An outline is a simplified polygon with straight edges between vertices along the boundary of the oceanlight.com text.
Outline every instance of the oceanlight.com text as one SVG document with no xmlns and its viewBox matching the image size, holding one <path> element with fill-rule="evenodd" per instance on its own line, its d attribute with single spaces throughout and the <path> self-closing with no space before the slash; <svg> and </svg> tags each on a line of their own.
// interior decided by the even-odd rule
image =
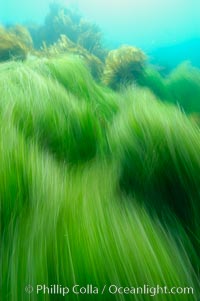
<svg viewBox="0 0 200 301">
<path fill-rule="evenodd" d="M 37 284 L 35 287 L 31 285 L 27 285 L 25 288 L 25 292 L 28 294 L 36 293 L 38 295 L 58 295 L 65 296 L 70 294 L 79 295 L 96 295 L 100 294 L 121 295 L 148 295 L 152 297 L 159 295 L 193 295 L 194 291 L 193 287 L 175 287 L 177 286 L 172 287 L 156 285 L 157 286 L 151 286 L 147 284 L 138 287 L 130 286 L 121 286 L 113 284 L 107 285 L 106 284 L 101 287 L 91 284 L 87 284 L 83 286 L 76 284 L 72 286 L 66 286 L 58 284 L 47 285 L 43 284 Z"/>
</svg>

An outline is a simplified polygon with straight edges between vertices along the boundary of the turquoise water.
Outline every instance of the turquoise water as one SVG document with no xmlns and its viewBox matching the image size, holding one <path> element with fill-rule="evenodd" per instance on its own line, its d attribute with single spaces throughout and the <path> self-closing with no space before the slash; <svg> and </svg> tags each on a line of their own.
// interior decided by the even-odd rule
<svg viewBox="0 0 200 301">
<path fill-rule="evenodd" d="M 196 66 L 200 66 L 198 55 L 200 48 L 200 0 L 161 0 L 123 0 L 113 0 L 109 1 L 103 0 L 96 0 L 94 1 L 88 0 L 55 1 L 78 12 L 92 22 L 98 24 L 103 33 L 106 46 L 109 48 L 116 48 L 122 44 L 128 44 L 140 47 L 148 54 L 150 61 L 162 68 L 162 64 L 171 69 L 183 61 L 189 61 Z M 10 0 L 0 2 L 0 23 L 5 24 L 21 23 L 24 24 L 43 24 L 46 16 L 49 10 L 49 5 L 53 2 L 48 0 L 40 1 Z"/>
<path fill-rule="evenodd" d="M 108 1 L 104 0 L 73 0 L 65 1 L 58 1 L 63 4 L 74 6 L 76 9 L 79 8 L 80 12 L 95 22 L 99 24 L 109 39 L 116 43 L 122 43 L 135 44 L 141 47 L 150 48 L 154 48 L 161 45 L 171 44 L 180 42 L 184 40 L 196 37 L 200 37 L 200 0 L 141 0 L 112 0 Z M 4 23 L 28 22 L 32 21 L 43 22 L 45 16 L 48 11 L 48 6 L 52 1 L 47 0 L 41 1 L 11 0 L 6 1 L 1 1 L 0 6 L 0 21 Z"/>
</svg>

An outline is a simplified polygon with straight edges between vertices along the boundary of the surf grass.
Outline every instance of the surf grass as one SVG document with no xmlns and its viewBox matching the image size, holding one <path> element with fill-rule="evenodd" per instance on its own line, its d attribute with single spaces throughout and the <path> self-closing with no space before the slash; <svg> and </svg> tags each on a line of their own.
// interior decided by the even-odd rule
<svg viewBox="0 0 200 301">
<path fill-rule="evenodd" d="M 4 110 L 8 111 L 13 122 L 27 138 L 36 140 L 42 148 L 52 153 L 57 159 L 72 163 L 89 160 L 93 158 L 101 147 L 103 138 L 102 127 L 100 123 L 101 118 L 96 115 L 95 109 L 91 107 L 84 101 L 80 102 L 77 98 L 70 93 L 65 91 L 63 87 L 56 81 L 50 78 L 46 78 L 26 66 L 18 65 L 18 68 L 12 68 L 3 73 L 1 84 L 1 98 Z"/>
<path fill-rule="evenodd" d="M 200 161 L 199 157 L 200 149 L 200 134 L 198 130 L 181 111 L 172 106 L 158 102 L 152 94 L 148 91 L 134 89 L 128 91 L 123 100 L 129 103 L 116 118 L 111 130 L 110 138 L 113 155 L 120 163 L 120 177 L 119 182 L 122 190 L 136 194 L 144 200 L 148 207 L 157 209 L 160 215 L 167 215 L 169 207 L 176 214 L 186 227 L 198 234 L 200 208 L 199 204 L 200 196 L 199 192 L 200 182 L 199 176 L 200 172 Z"/>
<path fill-rule="evenodd" d="M 80 101 L 84 101 L 88 103 L 92 106 L 106 119 L 111 119 L 114 114 L 118 111 L 118 108 L 116 100 L 118 95 L 106 87 L 100 85 L 96 83 L 84 62 L 79 56 L 67 55 L 69 56 L 62 56 L 55 58 L 41 60 L 27 63 L 33 68 L 36 68 L 37 71 L 42 74 L 49 77 L 49 76 L 57 80 L 66 90 L 70 92 L 77 97 Z"/>
<path fill-rule="evenodd" d="M 166 84 L 165 80 L 157 70 L 152 66 L 153 67 L 146 67 L 143 73 L 138 79 L 138 84 L 143 87 L 149 88 L 157 97 L 164 101 L 168 100 L 169 98 L 169 92 L 166 86 Z"/>
<path fill-rule="evenodd" d="M 200 112 L 200 70 L 196 68 L 191 66 L 189 63 L 185 62 L 179 66 L 171 73 L 166 81 L 166 86 L 171 96 L 171 101 L 181 107 L 184 111 L 189 113 L 196 112 Z"/>
<path fill-rule="evenodd" d="M 176 215 L 184 220 L 183 212 L 187 212 L 190 223 L 194 222 L 194 226 L 189 225 L 193 235 L 196 230 L 199 213 L 198 196 L 199 152 L 198 133 L 185 116 L 175 109 L 157 102 L 149 92 L 135 90 L 117 96 L 102 88 L 104 97 L 100 101 L 95 93 L 89 92 L 89 99 L 85 96 L 81 98 L 81 89 L 77 92 L 62 86 L 59 78 L 44 70 L 41 60 L 24 64 L 16 63 L 1 64 L 0 69 L 0 157 L 1 161 L 0 178 L 1 240 L 0 262 L 2 279 L 1 288 L 2 300 L 7 301 L 46 300 L 63 300 L 63 296 L 42 294 L 36 295 L 35 291 L 29 296 L 24 290 L 26 285 L 31 284 L 35 289 L 37 284 L 71 286 L 92 284 L 101 290 L 105 285 L 115 284 L 121 286 L 156 286 L 181 287 L 185 286 L 194 288 L 194 295 L 164 295 L 166 301 L 195 300 L 199 293 L 199 283 L 189 258 L 190 238 L 185 232 L 180 222 L 176 219 L 176 230 L 169 227 L 167 215 L 163 214 L 157 217 L 142 205 L 148 201 L 154 213 L 154 207 L 163 212 L 163 204 L 170 205 L 172 217 Z M 89 300 L 133 300 L 133 295 L 111 295 L 106 291 L 105 295 L 90 295 Z M 88 300 L 88 295 L 70 295 L 65 298 L 71 300 Z M 122 195 L 118 189 L 119 180 L 126 191 L 132 191 L 134 196 Z M 153 300 L 151 295 L 135 295 L 135 301 Z M 120 112 L 116 115 L 116 111 L 106 103 L 111 94 L 113 102 Z M 113 163 L 104 146 L 106 139 L 109 139 Z M 175 199 L 177 195 L 179 203 L 169 204 L 169 198 Z M 83 157 L 85 164 L 72 164 L 70 169 L 68 163 L 79 162 Z M 178 193 L 168 190 L 168 188 L 178 188 Z M 105 136 L 109 122 L 110 128 L 107 138 Z M 102 122 L 101 118 L 107 122 L 106 127 Z M 159 218 L 165 223 L 165 227 L 160 223 Z M 104 151 L 104 156 L 100 156 L 100 150 Z M 153 299 L 160 300 L 159 294 Z M 180 213 L 178 205 L 184 209 Z M 192 258 L 194 265 L 199 263 Z"/>
<path fill-rule="evenodd" d="M 73 169 L 68 172 L 65 167 L 61 167 L 47 154 L 40 151 L 35 144 L 28 145 L 18 132 L 11 127 L 7 128 L 4 122 L 1 129 L 1 143 L 4 147 L 1 150 L 4 155 L 4 165 L 3 176 L 7 180 L 2 182 L 2 173 L 0 194 L 1 202 L 1 213 L 4 217 L 4 211 L 10 211 L 10 217 L 4 225 L 2 237 L 1 255 L 0 260 L 3 267 L 1 289 L 3 300 L 8 301 L 22 301 L 29 300 L 30 296 L 25 293 L 24 289 L 27 284 L 32 284 L 35 288 L 37 284 L 44 284 L 49 285 L 58 283 L 64 286 L 93 284 L 101 289 L 105 284 L 109 285 L 113 283 L 120 286 L 142 286 L 146 284 L 173 287 L 187 286 L 192 287 L 198 292 L 198 286 L 193 269 L 187 257 L 173 239 L 163 228 L 158 221 L 152 221 L 145 210 L 136 205 L 133 200 L 119 199 L 115 192 L 115 168 L 105 162 L 96 161 L 86 166 Z M 30 300 L 62 300 L 63 296 L 38 294 L 33 292 Z M 106 291 L 103 300 L 132 300 L 134 295 L 110 295 Z M 166 295 L 164 300 L 195 300 L 193 295 Z M 10 182 L 17 187 L 17 192 L 23 188 L 29 193 L 24 197 L 18 193 L 11 195 L 3 193 L 11 189 Z M 89 296 L 69 294 L 65 299 L 74 300 L 87 300 Z M 151 295 L 135 295 L 134 300 L 153 300 Z M 17 167 L 23 157 L 23 169 L 12 169 L 9 162 L 13 161 Z M 90 295 L 90 300 L 102 300 L 102 295 Z M 17 202 L 8 207 L 7 203 L 14 198 Z M 6 146 L 10 146 L 12 152 L 7 152 Z M 154 296 L 155 300 L 159 300 L 159 296 Z M 174 266 L 174 256 L 177 260 Z"/>
</svg>

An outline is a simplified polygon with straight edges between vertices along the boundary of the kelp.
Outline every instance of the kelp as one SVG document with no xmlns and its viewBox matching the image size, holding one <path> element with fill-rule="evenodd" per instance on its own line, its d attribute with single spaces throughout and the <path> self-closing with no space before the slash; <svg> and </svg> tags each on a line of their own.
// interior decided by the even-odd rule
<svg viewBox="0 0 200 301">
<path fill-rule="evenodd" d="M 109 86 L 114 89 L 118 89 L 122 86 L 131 84 L 136 81 L 143 72 L 146 58 L 145 54 L 139 49 L 135 47 L 129 46 L 121 46 L 119 49 L 113 50 L 109 52 L 106 58 L 104 72 L 102 79 L 104 84 Z"/>
<path fill-rule="evenodd" d="M 77 40 L 77 44 L 83 47 L 88 50 L 88 52 L 94 55 L 104 62 L 105 59 L 108 51 L 107 49 L 103 47 L 103 35 L 100 29 L 97 25 L 90 22 L 83 18 L 82 18 L 79 25 L 80 35 L 79 35 Z"/>
<path fill-rule="evenodd" d="M 0 61 L 5 61 L 13 59 L 18 60 L 23 60 L 26 58 L 28 51 L 26 46 L 20 38 L 14 33 L 10 32 L 4 28 L 2 27 L 0 27 Z"/>
<path fill-rule="evenodd" d="M 22 44 L 28 48 L 26 49 L 30 49 L 30 51 L 33 47 L 33 41 L 31 36 L 30 33 L 26 27 L 19 24 L 17 24 L 13 26 L 7 28 L 7 30 L 18 38 Z"/>
<path fill-rule="evenodd" d="M 61 35 L 64 35 L 74 43 L 80 46 L 85 49 L 91 54 L 96 56 L 103 61 L 106 55 L 106 50 L 103 46 L 103 38 L 102 33 L 99 27 L 81 16 L 81 15 L 74 10 L 63 6 L 57 3 L 52 3 L 49 7 L 49 12 L 46 17 L 43 25 L 39 26 L 30 26 L 30 31 L 32 35 L 34 42 L 35 46 L 39 49 L 43 44 L 45 42 L 47 46 L 55 44 L 59 39 Z"/>
</svg>

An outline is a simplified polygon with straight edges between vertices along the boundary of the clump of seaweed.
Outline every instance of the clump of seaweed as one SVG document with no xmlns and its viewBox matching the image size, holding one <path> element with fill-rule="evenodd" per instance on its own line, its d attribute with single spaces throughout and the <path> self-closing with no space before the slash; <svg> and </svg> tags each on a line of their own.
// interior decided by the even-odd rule
<svg viewBox="0 0 200 301">
<path fill-rule="evenodd" d="M 19 24 L 17 24 L 9 28 L 9 33 L 11 33 L 17 36 L 17 37 L 20 41 L 24 45 L 29 49 L 32 49 L 33 47 L 33 41 L 31 36 L 30 33 L 27 28 Z"/>
<path fill-rule="evenodd" d="M 54 57 L 58 55 L 59 56 L 63 54 L 74 54 L 82 58 L 86 63 L 91 73 L 95 79 L 100 79 L 100 78 L 102 74 L 104 65 L 103 64 L 101 60 L 96 56 L 88 52 L 86 49 L 79 45 L 73 42 L 65 35 L 61 35 L 57 42 L 52 45 L 48 47 L 44 43 L 43 45 L 43 49 L 42 51 L 45 56 L 50 57 Z"/>
<path fill-rule="evenodd" d="M 19 60 L 23 60 L 26 58 L 28 51 L 27 47 L 26 46 L 20 38 L 14 33 L 9 31 L 2 27 L 0 27 L 0 61 L 6 61 L 12 59 Z"/>
<path fill-rule="evenodd" d="M 60 34 L 64 34 L 68 36 L 72 41 L 76 42 L 78 37 L 79 27 L 80 16 L 73 12 L 69 9 L 65 7 L 63 7 L 57 4 L 52 4 L 54 5 L 50 5 L 50 11 L 46 18 L 45 22 L 46 36 L 46 40 L 50 39 L 49 40 L 50 44 L 51 43 L 58 39 Z"/>
<path fill-rule="evenodd" d="M 59 40 L 61 35 L 64 35 L 74 43 L 79 45 L 90 53 L 98 57 L 103 61 L 106 55 L 106 51 L 102 45 L 102 33 L 100 29 L 97 25 L 92 23 L 81 17 L 78 13 L 73 10 L 63 6 L 57 3 L 52 3 L 49 8 L 50 8 L 48 15 L 46 17 L 44 25 L 40 26 L 34 26 L 30 27 L 30 29 L 36 48 L 40 48 L 43 44 L 45 42 L 47 46 L 53 45 L 55 43 Z"/>
<path fill-rule="evenodd" d="M 110 51 L 106 59 L 103 80 L 104 83 L 114 89 L 118 89 L 122 85 L 127 85 L 132 83 L 138 79 L 143 72 L 146 58 L 145 54 L 139 49 L 135 47 L 129 46 L 123 46 L 115 50 Z"/>
<path fill-rule="evenodd" d="M 107 54 L 107 50 L 102 46 L 102 40 L 103 38 L 102 33 L 100 29 L 97 25 L 90 22 L 85 19 L 81 18 L 79 26 L 80 33 L 78 37 L 77 43 L 81 46 L 88 50 L 91 54 L 93 54 L 99 58 L 103 61 L 105 60 Z"/>
<path fill-rule="evenodd" d="M 37 49 L 41 49 L 40 48 L 44 42 L 48 45 L 47 46 L 54 44 L 59 39 L 60 35 L 66 35 L 69 39 L 76 43 L 78 37 L 80 16 L 77 13 L 73 12 L 67 8 L 62 6 L 59 4 L 54 2 L 49 5 L 49 11 L 46 16 L 44 24 L 40 26 L 34 25 L 29 25 L 29 29 L 33 38 L 34 44 Z"/>
</svg>

